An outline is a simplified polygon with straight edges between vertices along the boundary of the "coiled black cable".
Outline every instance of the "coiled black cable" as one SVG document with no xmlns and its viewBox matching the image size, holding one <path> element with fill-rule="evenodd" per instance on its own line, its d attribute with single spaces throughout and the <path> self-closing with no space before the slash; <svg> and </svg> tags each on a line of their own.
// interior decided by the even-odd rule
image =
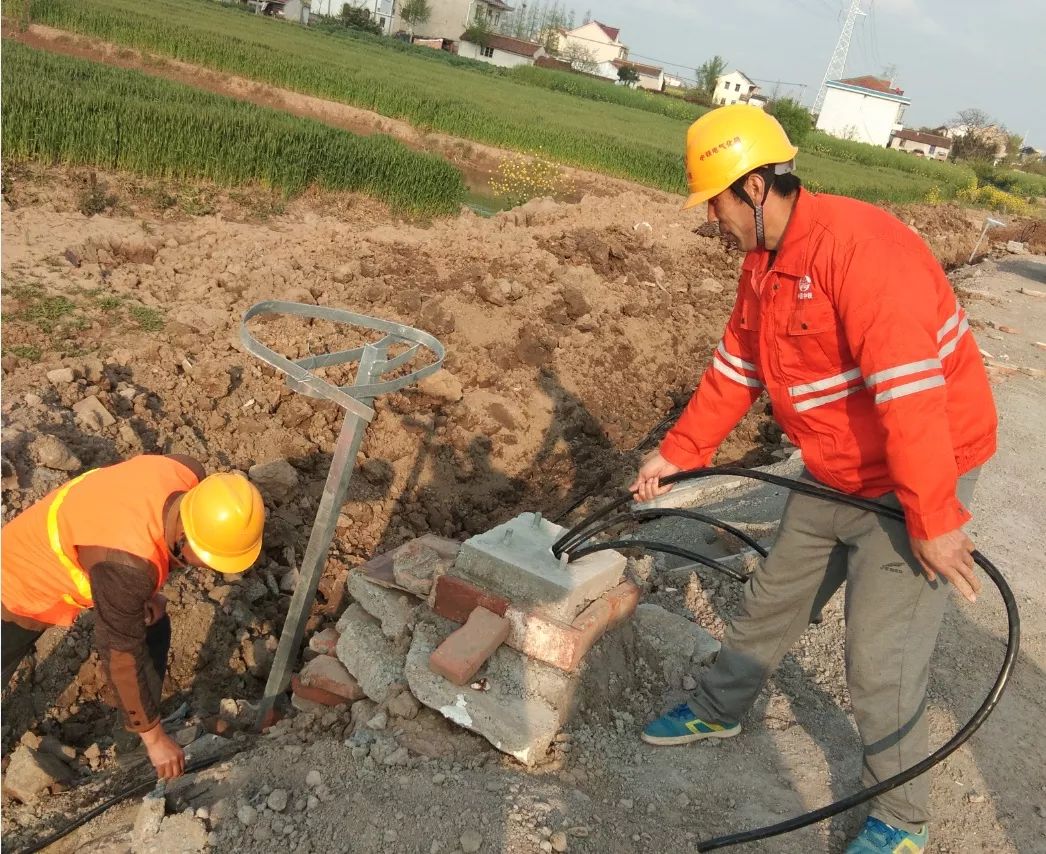
<svg viewBox="0 0 1046 854">
<path fill-rule="evenodd" d="M 973 551 L 972 558 L 998 589 L 1006 609 L 1008 628 L 1007 646 L 998 675 L 985 699 L 969 721 L 948 741 L 920 762 L 889 778 L 821 808 L 773 825 L 708 839 L 698 844 L 697 851 L 703 852 L 768 838 L 790 832 L 826 819 L 866 802 L 919 776 L 941 762 L 968 740 L 992 712 L 1006 687 L 1017 657 L 1020 641 L 1020 618 L 1013 593 L 998 568 L 979 551 Z M 717 475 L 739 476 L 771 483 L 802 494 L 855 507 L 903 522 L 904 512 L 875 501 L 850 495 L 801 480 L 735 467 L 692 469 L 660 479 L 662 485 Z M 598 548 L 584 545 L 593 534 L 610 526 L 594 525 L 616 509 L 632 500 L 631 494 L 626 494 L 601 508 L 567 531 L 553 546 L 552 551 L 558 557 L 565 554 L 570 558 L 580 557 Z M 620 540 L 612 544 L 600 544 L 603 548 L 650 547 L 645 540 Z M 623 516 L 643 517 L 647 511 L 637 511 Z M 665 545 L 654 543 L 653 549 L 670 551 Z"/>
</svg>

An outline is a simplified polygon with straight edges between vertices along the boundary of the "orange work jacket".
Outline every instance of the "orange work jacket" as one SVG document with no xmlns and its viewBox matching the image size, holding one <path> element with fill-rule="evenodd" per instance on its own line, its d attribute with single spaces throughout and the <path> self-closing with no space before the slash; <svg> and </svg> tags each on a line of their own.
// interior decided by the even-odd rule
<svg viewBox="0 0 1046 854">
<path fill-rule="evenodd" d="M 52 625 L 70 626 L 82 609 L 93 607 L 89 576 L 78 563 L 77 549 L 90 546 L 114 549 L 145 559 L 157 567 L 159 575 L 157 590 L 165 584 L 170 566 L 164 528 L 164 506 L 173 493 L 187 491 L 198 483 L 197 476 L 182 463 L 160 455 L 143 455 L 112 466 L 89 471 L 47 495 L 4 526 L 2 534 L 2 603 L 11 613 Z"/>
<path fill-rule="evenodd" d="M 908 531 L 925 540 L 961 527 L 971 516 L 956 498 L 957 477 L 988 460 L 995 452 L 997 416 L 987 376 L 967 318 L 948 279 L 926 244 L 906 225 L 878 207 L 852 199 L 800 191 L 776 256 L 763 249 L 748 253 L 743 264 L 736 301 L 721 342 L 682 416 L 665 438 L 659 450 L 668 461 L 685 469 L 708 465 L 716 448 L 765 388 L 771 400 L 775 419 L 801 451 L 806 466 L 818 480 L 848 493 L 874 498 L 895 491 L 905 512 Z"/>
</svg>

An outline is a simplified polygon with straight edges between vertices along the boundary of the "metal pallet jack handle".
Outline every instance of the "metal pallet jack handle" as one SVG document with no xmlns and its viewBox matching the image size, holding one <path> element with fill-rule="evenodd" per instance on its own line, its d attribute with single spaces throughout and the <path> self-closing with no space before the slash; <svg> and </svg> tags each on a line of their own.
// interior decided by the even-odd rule
<svg viewBox="0 0 1046 854">
<path fill-rule="evenodd" d="M 347 411 L 334 448 L 332 460 L 288 612 L 258 711 L 257 723 L 260 727 L 279 695 L 286 690 L 334 534 L 336 519 L 345 500 L 354 466 L 366 428 L 375 413 L 370 404 L 379 395 L 397 391 L 440 369 L 446 350 L 434 336 L 408 326 L 334 308 L 281 301 L 264 301 L 253 306 L 242 316 L 240 338 L 247 352 L 287 375 L 288 387 L 307 396 L 332 400 Z M 248 329 L 249 321 L 266 315 L 277 316 L 293 315 L 375 330 L 386 333 L 378 342 L 342 351 L 290 360 L 262 344 Z M 359 361 L 354 384 L 337 386 L 314 374 L 313 369 L 353 363 Z M 411 363 L 424 347 L 436 357 L 433 362 L 406 375 L 382 382 L 380 377 Z M 402 353 L 389 359 L 389 349 L 398 343 L 411 345 Z"/>
</svg>

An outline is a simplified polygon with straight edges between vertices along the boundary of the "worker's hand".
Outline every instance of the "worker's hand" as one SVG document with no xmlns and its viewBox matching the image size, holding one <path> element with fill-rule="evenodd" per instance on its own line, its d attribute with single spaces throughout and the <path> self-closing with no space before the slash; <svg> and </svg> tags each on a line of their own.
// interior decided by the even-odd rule
<svg viewBox="0 0 1046 854">
<path fill-rule="evenodd" d="M 671 486 L 661 486 L 659 482 L 660 478 L 679 472 L 680 468 L 667 461 L 658 451 L 654 451 L 645 458 L 636 478 L 628 488 L 634 493 L 637 501 L 648 501 L 657 496 L 670 492 Z"/>
<path fill-rule="evenodd" d="M 151 762 L 155 769 L 159 779 L 168 780 L 182 775 L 185 767 L 184 751 L 164 730 L 159 722 L 154 728 L 140 734 Z"/>
<path fill-rule="evenodd" d="M 160 620 L 165 616 L 167 600 L 165 596 L 161 594 L 157 594 L 145 604 L 144 611 L 145 626 L 151 626 Z"/>
<path fill-rule="evenodd" d="M 960 528 L 929 540 L 910 538 L 913 551 L 928 579 L 933 582 L 939 575 L 950 583 L 971 603 L 976 602 L 976 594 L 980 591 L 981 585 L 975 573 L 975 565 L 972 555 L 975 545 Z"/>
</svg>

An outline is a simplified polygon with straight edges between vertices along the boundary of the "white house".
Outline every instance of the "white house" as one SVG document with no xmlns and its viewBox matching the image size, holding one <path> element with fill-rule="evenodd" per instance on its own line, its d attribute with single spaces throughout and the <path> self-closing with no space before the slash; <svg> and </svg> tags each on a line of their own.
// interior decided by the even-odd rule
<svg viewBox="0 0 1046 854">
<path fill-rule="evenodd" d="M 413 29 L 417 35 L 459 41 L 463 31 L 476 24 L 483 24 L 487 29 L 496 30 L 505 22 L 513 7 L 500 0 L 429 0 L 431 12 L 429 18 L 424 22 L 414 25 Z M 403 0 L 396 0 L 395 30 L 406 30 L 411 27 L 398 16 Z"/>
<path fill-rule="evenodd" d="M 902 90 L 892 86 L 891 82 L 870 76 L 827 82 L 824 102 L 816 124 L 817 129 L 836 137 L 886 147 L 895 132 L 903 129 L 902 121 L 905 109 L 910 105 L 910 99 L 905 97 Z"/>
<path fill-rule="evenodd" d="M 903 130 L 894 133 L 889 143 L 889 147 L 919 156 L 928 157 L 940 160 L 947 160 L 953 143 L 949 137 L 928 133 Z"/>
<path fill-rule="evenodd" d="M 396 0 L 311 0 L 311 9 L 313 14 L 332 17 L 339 17 L 345 7 L 353 7 L 367 11 L 372 19 L 379 25 L 385 34 L 390 35 L 394 31 Z"/>
<path fill-rule="evenodd" d="M 664 74 L 664 81 L 666 88 L 674 88 L 681 89 L 686 88 L 686 84 L 683 78 L 669 74 Z"/>
<path fill-rule="evenodd" d="M 592 57 L 595 63 L 601 66 L 614 60 L 626 60 L 628 55 L 628 48 L 618 40 L 620 30 L 593 20 L 572 30 L 560 32 L 556 47 L 560 55 L 568 55 L 571 48 L 585 49 Z M 617 73 L 615 68 L 612 74 L 606 73 L 602 75 L 616 79 Z"/>
<path fill-rule="evenodd" d="M 655 91 L 662 91 L 666 84 L 665 76 L 662 68 L 619 59 L 599 64 L 595 73 L 601 76 L 619 80 L 619 72 L 621 68 L 632 68 L 637 74 L 639 79 L 636 83 L 637 87 Z"/>
<path fill-rule="evenodd" d="M 760 89 L 757 84 L 740 71 L 735 69 L 718 77 L 712 95 L 713 103 L 723 105 L 742 103 L 748 103 L 750 98 Z"/>
<path fill-rule="evenodd" d="M 487 38 L 484 46 L 467 41 L 463 33 L 458 46 L 458 55 L 478 60 L 502 67 L 514 67 L 520 65 L 533 65 L 535 60 L 546 55 L 544 48 L 538 44 L 500 35 L 492 35 Z"/>
</svg>

